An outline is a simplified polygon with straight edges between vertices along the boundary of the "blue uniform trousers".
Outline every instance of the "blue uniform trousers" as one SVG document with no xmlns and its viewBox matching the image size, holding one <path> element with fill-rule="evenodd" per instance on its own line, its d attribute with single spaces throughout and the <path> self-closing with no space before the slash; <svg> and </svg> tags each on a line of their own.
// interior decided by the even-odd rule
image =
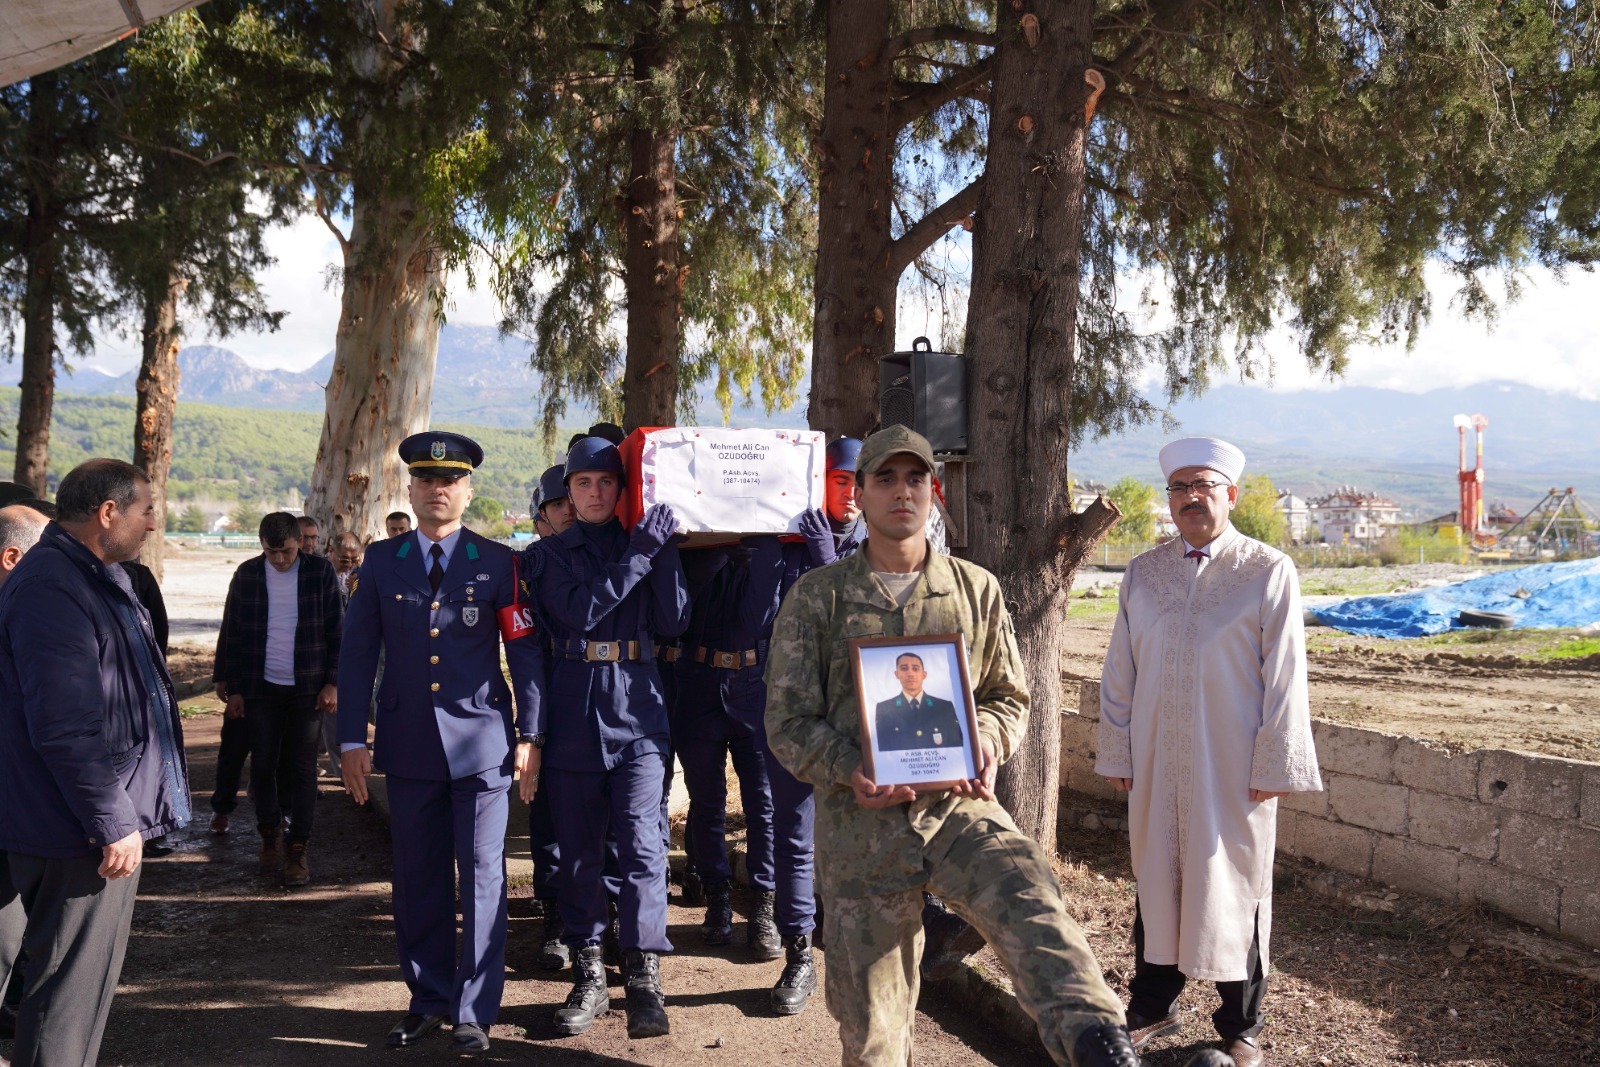
<svg viewBox="0 0 1600 1067">
<path fill-rule="evenodd" d="M 453 1023 L 475 1023 L 486 1028 L 496 1022 L 504 986 L 507 925 L 504 843 L 509 807 L 510 775 L 496 769 L 449 781 L 387 776 L 394 863 L 394 904 L 396 941 L 402 974 L 411 993 L 409 1012 L 448 1015 Z M 456 941 L 456 882 L 460 874 L 461 940 L 458 952 Z"/>
<path fill-rule="evenodd" d="M 775 915 L 780 934 L 787 938 L 811 933 L 815 929 L 814 849 L 815 800 L 812 786 L 797 779 L 784 768 L 771 751 L 764 728 L 757 731 L 767 775 L 773 808 L 772 820 L 775 876 Z"/>
<path fill-rule="evenodd" d="M 566 929 L 565 941 L 574 948 L 600 943 L 607 921 L 607 888 L 603 874 L 608 829 L 615 837 L 620 878 L 619 911 L 621 948 L 660 953 L 673 951 L 666 933 L 667 885 L 661 818 L 663 775 L 663 755 L 646 751 L 630 758 L 608 771 L 587 772 L 542 768 L 542 787 L 548 789 L 562 860 L 561 913 Z"/>
<path fill-rule="evenodd" d="M 554 900 L 559 896 L 560 882 L 560 851 L 550 804 L 548 788 L 540 788 L 529 806 L 530 851 L 534 869 L 533 886 L 535 898 L 542 901 Z"/>
<path fill-rule="evenodd" d="M 746 824 L 747 865 L 751 887 L 761 891 L 774 891 L 773 843 L 773 804 L 761 742 L 748 726 L 724 715 L 719 724 L 721 737 L 709 737 L 704 722 L 693 737 L 680 738 L 676 743 L 692 803 L 688 823 L 696 871 L 707 886 L 727 882 L 732 875 L 725 846 L 726 764 L 730 755 L 739 783 Z"/>
</svg>

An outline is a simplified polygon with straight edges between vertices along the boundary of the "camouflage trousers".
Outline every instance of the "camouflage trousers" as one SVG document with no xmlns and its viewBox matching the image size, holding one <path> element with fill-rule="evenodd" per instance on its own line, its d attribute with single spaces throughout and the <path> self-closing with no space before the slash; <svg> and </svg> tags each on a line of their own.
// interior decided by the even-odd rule
<svg viewBox="0 0 1600 1067">
<path fill-rule="evenodd" d="M 1081 930 L 1066 914 L 1060 886 L 1039 845 L 1018 830 L 1004 810 L 998 810 L 966 827 L 937 862 L 929 862 L 927 888 L 982 933 L 1010 973 L 1019 1003 L 1036 1024 L 1044 1046 L 1057 1064 L 1070 1064 L 1069 1051 L 1082 1029 L 1103 1022 L 1124 1023 L 1122 1002 L 1108 986 Z M 863 897 L 825 896 L 825 988 L 828 1011 L 839 1021 L 845 1067 L 907 1067 L 911 1062 L 913 1021 L 920 986 L 919 963 L 923 947 L 921 887 Z"/>
</svg>

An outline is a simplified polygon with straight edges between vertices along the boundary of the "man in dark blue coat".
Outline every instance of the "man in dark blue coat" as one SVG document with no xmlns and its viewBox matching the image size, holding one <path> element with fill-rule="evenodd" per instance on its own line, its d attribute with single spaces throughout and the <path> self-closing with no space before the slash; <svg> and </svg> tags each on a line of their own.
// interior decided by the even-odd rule
<svg viewBox="0 0 1600 1067">
<path fill-rule="evenodd" d="M 18 1014 L 14 1055 L 23 1064 L 93 1064 L 97 1054 L 125 953 L 144 841 L 183 826 L 191 815 L 179 710 L 150 619 L 119 562 L 133 559 L 157 521 L 148 481 L 142 470 L 122 461 L 95 458 L 67 473 L 56 496 L 59 514 L 0 589 L 0 846 L 24 910 L 25 989 Z"/>
<path fill-rule="evenodd" d="M 668 723 L 652 636 L 678 637 L 688 623 L 688 597 L 674 536 L 677 520 L 664 504 L 652 507 L 629 534 L 614 517 L 624 478 L 617 448 L 601 438 L 585 438 L 571 447 L 564 477 L 578 521 L 543 551 L 536 586 L 540 612 L 551 621 L 554 662 L 548 694 L 548 735 L 534 739 L 557 827 L 562 863 L 561 907 L 569 945 L 575 949 L 573 991 L 555 1017 L 558 1031 L 582 1034 L 609 1005 L 600 947 L 607 916 L 602 870 L 606 832 L 616 835 L 622 880 L 618 914 L 627 990 L 628 1033 L 632 1037 L 658 1036 L 669 1031 L 659 980 L 659 954 L 672 950 L 666 935 L 666 863 L 660 815 L 665 761 L 670 751 Z"/>
<path fill-rule="evenodd" d="M 394 855 L 395 932 L 402 974 L 411 992 L 410 1011 L 388 1035 L 391 1048 L 415 1044 L 449 1017 L 454 1024 L 454 1045 L 459 1052 L 484 1051 L 503 993 L 506 920 L 504 842 L 514 764 L 519 771 L 527 756 L 513 747 L 513 693 L 500 669 L 502 627 L 513 626 L 499 612 L 527 620 L 510 550 L 463 527 L 460 521 L 472 496 L 471 473 L 484 458 L 480 446 L 462 435 L 433 431 L 407 437 L 398 448 L 411 473 L 410 498 L 418 530 L 369 546 L 348 606 L 338 671 L 338 720 L 344 783 L 358 802 L 364 802 L 372 765 L 386 773 Z M 543 658 L 536 632 L 519 626 L 507 632 L 504 644 L 523 733 L 542 734 Z M 377 701 L 374 754 L 366 749 L 367 717 L 380 649 L 387 660 Z M 461 945 L 456 951 L 455 906 L 458 871 L 462 914 Z"/>
</svg>

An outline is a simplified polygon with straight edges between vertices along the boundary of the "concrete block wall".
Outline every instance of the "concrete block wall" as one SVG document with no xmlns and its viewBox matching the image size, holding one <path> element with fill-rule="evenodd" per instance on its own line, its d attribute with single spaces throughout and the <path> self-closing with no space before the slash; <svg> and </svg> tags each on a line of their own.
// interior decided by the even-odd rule
<svg viewBox="0 0 1600 1067">
<path fill-rule="evenodd" d="M 1405 890 L 1450 901 L 1479 902 L 1511 917 L 1592 947 L 1600 947 L 1600 764 L 1490 749 L 1453 755 L 1420 740 L 1314 720 L 1313 731 L 1325 787 L 1323 793 L 1294 795 L 1279 801 L 1278 851 Z M 1061 738 L 1062 808 L 1082 826 L 1126 828 L 1125 798 L 1092 772 L 1099 715 L 1099 682 L 1083 682 L 1078 714 L 1064 714 Z"/>
</svg>

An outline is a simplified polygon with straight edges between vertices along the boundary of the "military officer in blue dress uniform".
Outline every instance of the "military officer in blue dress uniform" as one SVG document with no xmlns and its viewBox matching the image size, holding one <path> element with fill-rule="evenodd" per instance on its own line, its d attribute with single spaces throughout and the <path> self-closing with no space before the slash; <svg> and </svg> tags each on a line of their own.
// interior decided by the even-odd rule
<svg viewBox="0 0 1600 1067">
<path fill-rule="evenodd" d="M 348 606 L 339 667 L 339 733 L 344 784 L 359 803 L 367 798 L 366 778 L 374 766 L 386 773 L 391 812 L 395 930 L 400 966 L 411 995 L 409 1012 L 387 1036 L 391 1048 L 415 1044 L 447 1019 L 454 1024 L 453 1044 L 461 1052 L 484 1051 L 501 1002 L 505 973 L 506 909 L 504 847 L 513 767 L 531 762 L 527 749 L 515 751 L 513 709 L 523 735 L 542 734 L 543 656 L 537 634 L 508 623 L 515 636 L 503 642 L 513 684 L 509 688 L 500 666 L 502 636 L 498 612 L 521 602 L 510 550 L 463 527 L 460 521 L 472 496 L 471 473 L 484 459 L 480 446 L 462 435 L 435 431 L 408 436 L 398 449 L 410 472 L 410 500 L 418 529 L 369 546 Z M 376 702 L 375 753 L 366 749 L 367 717 L 380 650 L 387 660 Z M 456 944 L 456 888 L 459 873 L 462 921 L 460 950 Z"/>
<path fill-rule="evenodd" d="M 927 673 L 925 664 L 919 653 L 905 652 L 896 658 L 895 673 L 903 692 L 876 704 L 875 711 L 876 744 L 881 751 L 897 751 L 928 748 L 961 747 L 965 742 L 956 707 L 951 700 L 927 693 L 923 688 Z"/>
<path fill-rule="evenodd" d="M 536 740 L 543 786 L 549 789 L 562 860 L 561 908 L 569 945 L 575 950 L 573 991 L 556 1015 L 556 1029 L 565 1034 L 583 1033 L 610 1007 L 600 947 L 607 917 L 607 897 L 601 874 L 607 830 L 616 835 L 622 879 L 619 912 L 629 1037 L 657 1036 L 669 1032 L 659 978 L 659 953 L 672 951 L 666 935 L 666 860 L 661 829 L 661 793 L 671 740 L 652 636 L 678 637 L 687 626 L 689 611 L 683 569 L 675 543 L 676 519 L 665 505 L 652 507 L 630 533 L 617 521 L 614 510 L 625 480 L 617 447 L 598 437 L 574 443 L 566 462 L 565 479 L 578 521 L 540 554 L 540 571 L 535 581 L 539 610 L 551 622 L 553 655 L 547 733 Z"/>
</svg>

